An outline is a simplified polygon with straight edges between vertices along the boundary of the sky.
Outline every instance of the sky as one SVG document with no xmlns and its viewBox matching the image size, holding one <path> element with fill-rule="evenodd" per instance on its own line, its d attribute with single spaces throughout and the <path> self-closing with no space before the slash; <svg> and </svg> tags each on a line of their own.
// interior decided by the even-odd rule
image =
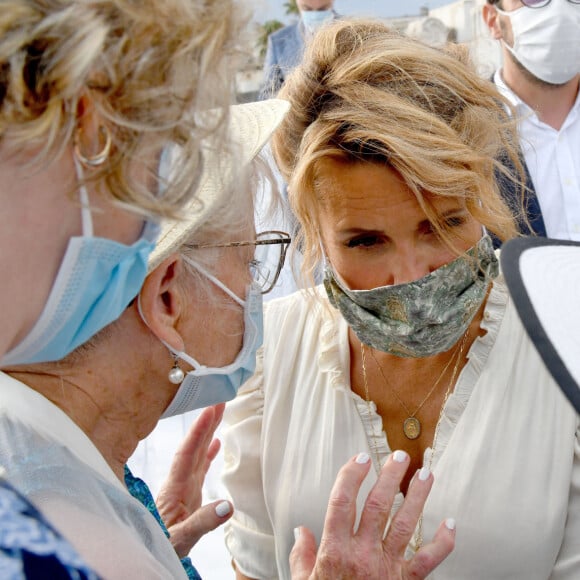
<svg viewBox="0 0 580 580">
<path fill-rule="evenodd" d="M 453 2 L 453 0 L 335 0 L 335 8 L 340 14 L 350 15 L 386 17 L 394 17 L 419 14 L 421 5 L 431 8 L 436 8 Z M 261 22 L 275 19 L 284 22 L 288 22 L 284 7 L 285 0 L 253 0 L 257 7 L 256 14 L 256 19 Z"/>
</svg>

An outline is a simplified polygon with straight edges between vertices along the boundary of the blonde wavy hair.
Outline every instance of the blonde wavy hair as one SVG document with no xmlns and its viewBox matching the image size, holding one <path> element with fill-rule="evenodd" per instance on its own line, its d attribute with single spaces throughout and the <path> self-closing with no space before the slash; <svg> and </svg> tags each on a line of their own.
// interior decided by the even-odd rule
<svg viewBox="0 0 580 580">
<path fill-rule="evenodd" d="M 244 52 L 242 31 L 247 19 L 232 0 L 0 0 L 0 143 L 9 154 L 34 152 L 32 165 L 49 163 L 75 142 L 78 125 L 77 111 L 80 100 L 87 97 L 112 138 L 112 148 L 106 163 L 91 173 L 91 179 L 121 203 L 148 214 L 175 216 L 178 208 L 194 194 L 196 181 L 200 172 L 200 142 L 211 134 L 217 139 L 233 97 L 233 75 L 237 57 Z M 158 153 L 162 146 L 172 142 L 182 145 L 184 153 L 177 179 L 165 184 L 159 173 Z M 134 179 L 130 170 L 131 161 L 149 159 L 148 171 L 163 191 L 162 196 Z M 199 117 L 195 113 L 212 108 L 224 109 L 223 116 Z"/>
<path fill-rule="evenodd" d="M 433 208 L 430 198 L 441 196 L 463 199 L 473 217 L 503 241 L 517 234 L 514 212 L 503 201 L 496 184 L 496 171 L 510 176 L 500 160 L 507 154 L 521 173 L 514 123 L 506 110 L 509 106 L 491 83 L 479 77 L 469 65 L 467 56 L 456 44 L 439 50 L 396 32 L 376 21 L 341 19 L 321 30 L 308 47 L 301 65 L 288 78 L 278 96 L 291 102 L 291 109 L 273 137 L 272 148 L 278 165 L 288 185 L 290 203 L 300 223 L 299 242 L 304 252 L 304 273 L 309 281 L 321 257 L 318 221 L 321 199 L 317 191 L 317 166 L 322 159 L 333 158 L 352 163 L 381 163 L 390 166 L 400 174 L 445 242 L 452 245 L 451 236 Z"/>
</svg>

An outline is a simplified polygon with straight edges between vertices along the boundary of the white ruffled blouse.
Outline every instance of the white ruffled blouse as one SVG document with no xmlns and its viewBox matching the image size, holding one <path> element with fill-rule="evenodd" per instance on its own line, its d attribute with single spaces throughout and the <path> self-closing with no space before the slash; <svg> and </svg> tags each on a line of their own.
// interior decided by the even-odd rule
<svg viewBox="0 0 580 580">
<path fill-rule="evenodd" d="M 545 368 L 524 331 L 500 275 L 489 294 L 481 327 L 488 331 L 471 345 L 466 364 L 445 406 L 431 465 L 436 480 L 424 510 L 423 535 L 428 542 L 443 519 L 453 516 L 457 522 L 456 549 L 430 577 L 437 580 L 580 579 L 580 447 L 578 443 L 578 418 Z M 290 578 L 288 557 L 293 544 L 293 529 L 301 524 L 310 528 L 320 540 L 330 491 L 340 467 L 356 454 L 366 450 L 376 462 L 375 445 L 382 464 L 391 452 L 376 409 L 350 390 L 348 327 L 338 312 L 321 300 L 302 292 L 266 304 L 264 346 L 259 353 L 256 373 L 226 410 L 224 481 L 236 510 L 226 527 L 226 542 L 241 572 L 252 578 Z M 377 475 L 372 469 L 358 496 L 358 514 Z M 394 514 L 404 498 L 399 493 L 393 508 Z"/>
</svg>

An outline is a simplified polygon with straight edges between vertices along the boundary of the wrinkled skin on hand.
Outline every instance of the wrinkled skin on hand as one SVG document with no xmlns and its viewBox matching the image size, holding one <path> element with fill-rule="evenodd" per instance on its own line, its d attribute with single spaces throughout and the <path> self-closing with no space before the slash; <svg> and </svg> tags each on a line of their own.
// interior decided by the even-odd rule
<svg viewBox="0 0 580 580">
<path fill-rule="evenodd" d="M 302 527 L 290 556 L 290 565 L 293 579 L 299 580 L 314 579 L 398 579 L 423 579 L 435 569 L 453 550 L 455 542 L 455 530 L 448 528 L 445 522 L 440 525 L 432 541 L 420 548 L 409 561 L 404 558 L 406 548 L 412 536 L 433 482 L 432 473 L 423 481 L 416 475 L 412 481 L 403 504 L 393 519 L 385 537 L 384 532 L 395 496 L 409 464 L 409 458 L 406 454 L 402 462 L 395 461 L 392 454 L 380 473 L 379 478 L 367 498 L 358 529 L 354 531 L 356 515 L 356 498 L 361 485 L 371 466 L 368 456 L 359 459 L 360 463 L 354 458 L 341 469 L 332 491 L 320 545 L 318 551 L 314 535 L 306 528 Z"/>
<path fill-rule="evenodd" d="M 225 407 L 224 403 L 204 409 L 192 426 L 184 439 L 173 460 L 169 475 L 162 488 L 156 501 L 157 508 L 170 534 L 170 540 L 180 558 L 187 556 L 191 549 L 203 535 L 224 523 L 231 517 L 233 510 L 221 517 L 217 515 L 214 508 L 224 500 L 218 500 L 202 507 L 202 488 L 207 472 L 221 445 L 219 440 L 214 438 L 215 432 L 222 419 Z"/>
</svg>

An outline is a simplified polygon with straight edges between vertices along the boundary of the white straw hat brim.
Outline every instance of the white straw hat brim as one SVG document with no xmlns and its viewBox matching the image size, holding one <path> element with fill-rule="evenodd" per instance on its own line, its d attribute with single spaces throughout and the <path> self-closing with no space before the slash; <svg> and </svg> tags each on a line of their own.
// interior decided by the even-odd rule
<svg viewBox="0 0 580 580">
<path fill-rule="evenodd" d="M 231 185 L 239 170 L 249 165 L 267 143 L 289 108 L 289 102 L 279 99 L 271 99 L 262 101 L 230 106 L 229 123 L 227 133 L 231 146 L 225 148 L 220 157 L 213 151 L 205 149 L 203 159 L 203 170 L 198 189 L 190 203 L 182 209 L 182 220 L 162 220 L 161 230 L 156 246 L 150 256 L 148 266 L 149 273 L 156 268 L 163 260 L 176 251 L 193 236 L 195 232 L 209 220 L 214 212 L 227 202 L 227 196 L 231 194 Z M 171 157 L 168 161 L 171 167 Z"/>
<path fill-rule="evenodd" d="M 513 239 L 503 245 L 500 257 L 503 273 L 514 303 L 525 328 L 548 369 L 576 410 L 580 413 L 580 243 L 543 238 L 530 238 Z"/>
</svg>

